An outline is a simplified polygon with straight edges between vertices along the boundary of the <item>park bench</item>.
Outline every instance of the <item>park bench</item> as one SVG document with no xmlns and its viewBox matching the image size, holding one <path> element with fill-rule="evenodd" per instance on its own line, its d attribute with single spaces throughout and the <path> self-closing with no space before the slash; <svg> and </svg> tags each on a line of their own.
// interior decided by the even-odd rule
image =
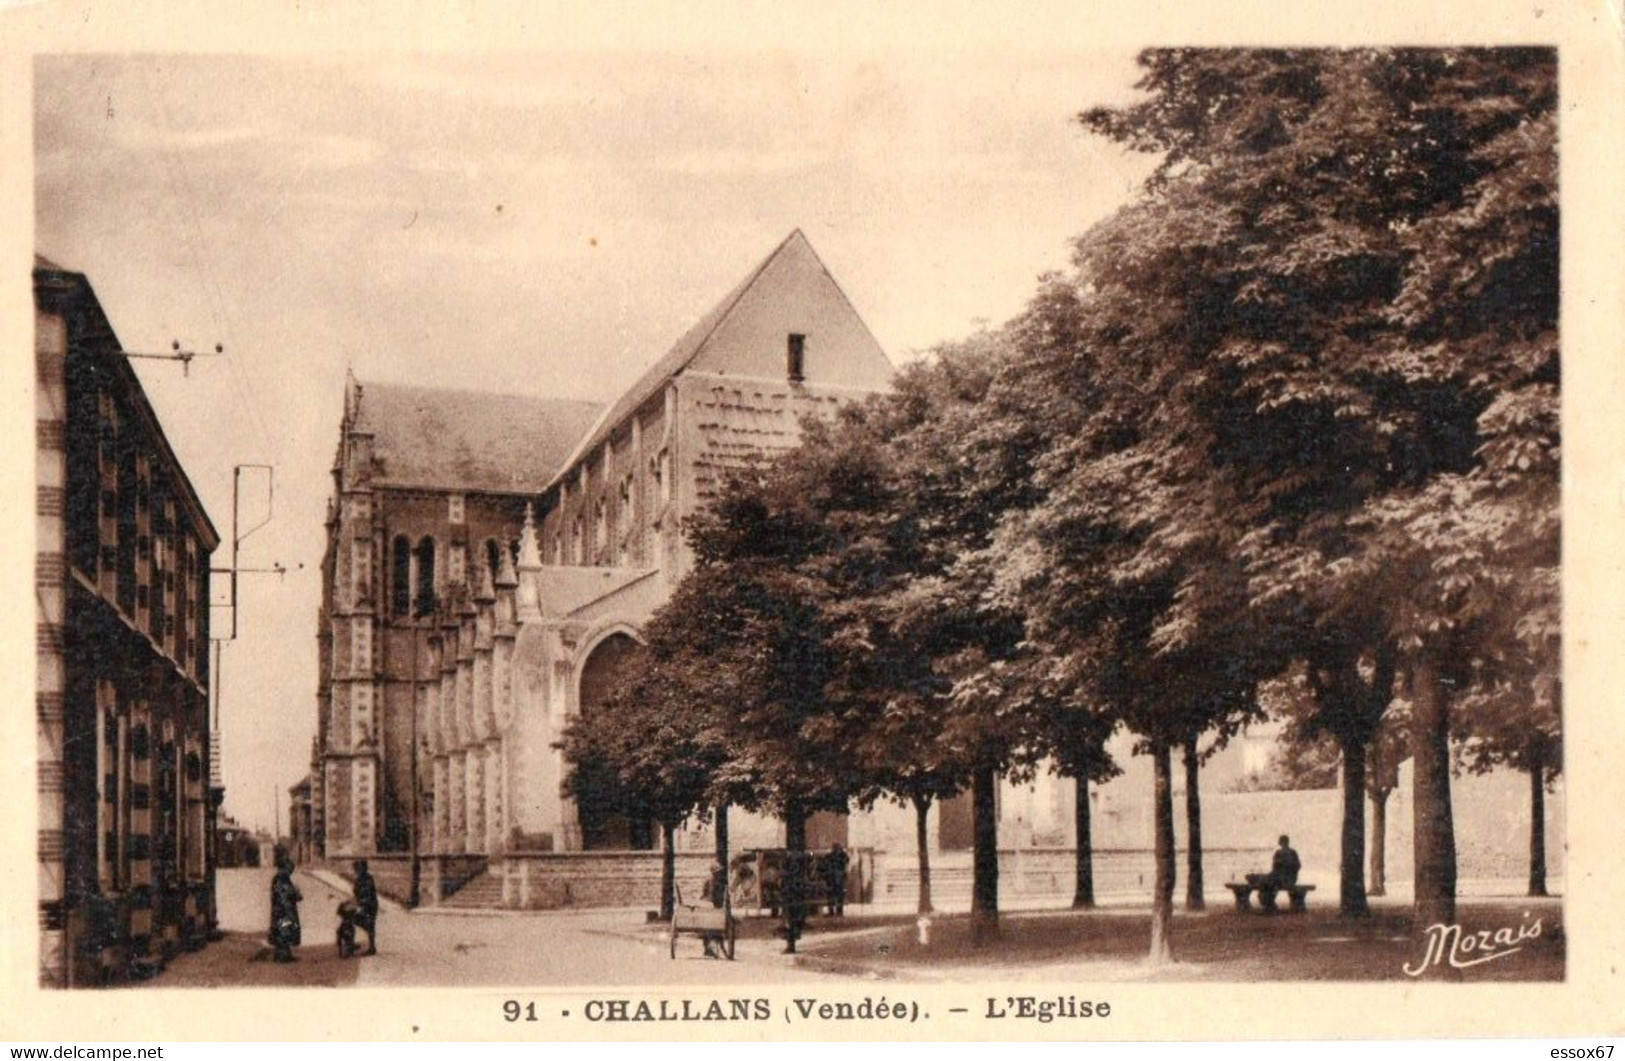
<svg viewBox="0 0 1625 1061">
<path fill-rule="evenodd" d="M 1277 912 L 1277 894 L 1283 891 L 1288 894 L 1290 912 L 1301 913 L 1306 911 L 1307 896 L 1316 886 L 1299 884 L 1283 887 L 1267 880 L 1250 880 L 1243 882 L 1226 883 L 1226 887 L 1233 893 L 1238 910 L 1245 912 L 1253 909 L 1250 903 L 1250 895 L 1257 891 L 1259 899 L 1258 911 L 1266 913 Z"/>
</svg>

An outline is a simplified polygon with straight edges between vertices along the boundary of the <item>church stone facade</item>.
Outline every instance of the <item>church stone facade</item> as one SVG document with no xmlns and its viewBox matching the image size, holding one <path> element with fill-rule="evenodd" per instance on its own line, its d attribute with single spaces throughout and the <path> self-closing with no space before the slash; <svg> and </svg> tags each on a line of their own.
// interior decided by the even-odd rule
<svg viewBox="0 0 1625 1061">
<path fill-rule="evenodd" d="M 600 409 L 591 403 L 551 401 L 404 386 L 351 382 L 346 387 L 339 445 L 333 468 L 334 495 L 329 505 L 319 633 L 318 733 L 311 803 L 315 847 L 331 858 L 411 850 L 415 800 L 422 804 L 423 786 L 413 784 L 413 753 L 424 746 L 421 706 L 432 669 L 430 643 L 440 636 L 437 623 L 470 603 L 469 580 L 505 554 L 511 567 L 525 508 Z"/>
</svg>

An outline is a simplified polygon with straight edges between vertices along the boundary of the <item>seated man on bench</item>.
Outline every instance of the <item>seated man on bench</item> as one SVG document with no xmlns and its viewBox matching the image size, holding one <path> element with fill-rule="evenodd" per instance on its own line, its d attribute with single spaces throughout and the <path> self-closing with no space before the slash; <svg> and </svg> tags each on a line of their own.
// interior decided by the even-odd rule
<svg viewBox="0 0 1625 1061">
<path fill-rule="evenodd" d="M 1288 835 L 1280 835 L 1278 849 L 1274 852 L 1271 871 L 1267 874 L 1248 874 L 1246 878 L 1248 883 L 1258 890 L 1261 905 L 1267 910 L 1274 910 L 1276 892 L 1284 890 L 1289 891 L 1296 886 L 1301 864 L 1299 857 L 1291 847 Z"/>
</svg>

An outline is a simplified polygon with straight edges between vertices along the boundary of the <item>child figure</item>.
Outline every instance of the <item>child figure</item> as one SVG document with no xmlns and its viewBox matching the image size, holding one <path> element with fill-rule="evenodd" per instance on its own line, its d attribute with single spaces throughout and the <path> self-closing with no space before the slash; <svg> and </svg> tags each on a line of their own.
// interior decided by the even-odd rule
<svg viewBox="0 0 1625 1061">
<path fill-rule="evenodd" d="M 361 913 L 356 903 L 348 899 L 341 902 L 337 909 L 339 921 L 337 932 L 337 950 L 340 958 L 350 958 L 357 952 L 356 937 L 357 927 L 361 920 Z"/>
</svg>

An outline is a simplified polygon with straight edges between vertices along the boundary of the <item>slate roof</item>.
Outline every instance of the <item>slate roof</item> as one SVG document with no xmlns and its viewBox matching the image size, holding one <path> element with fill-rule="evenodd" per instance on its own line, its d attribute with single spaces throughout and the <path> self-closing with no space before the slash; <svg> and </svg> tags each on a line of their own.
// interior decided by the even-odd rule
<svg viewBox="0 0 1625 1061">
<path fill-rule="evenodd" d="M 752 286 L 773 260 L 796 241 L 807 242 L 798 227 L 793 231 L 717 304 L 679 338 L 675 344 L 607 408 L 557 469 L 559 476 L 569 470 L 582 457 L 590 453 L 632 413 L 687 367 L 704 348 L 707 341 L 722 323 L 740 299 Z"/>
<path fill-rule="evenodd" d="M 362 382 L 355 429 L 374 434 L 374 485 L 515 494 L 540 494 L 604 407 L 599 403 L 404 385 Z"/>
</svg>

